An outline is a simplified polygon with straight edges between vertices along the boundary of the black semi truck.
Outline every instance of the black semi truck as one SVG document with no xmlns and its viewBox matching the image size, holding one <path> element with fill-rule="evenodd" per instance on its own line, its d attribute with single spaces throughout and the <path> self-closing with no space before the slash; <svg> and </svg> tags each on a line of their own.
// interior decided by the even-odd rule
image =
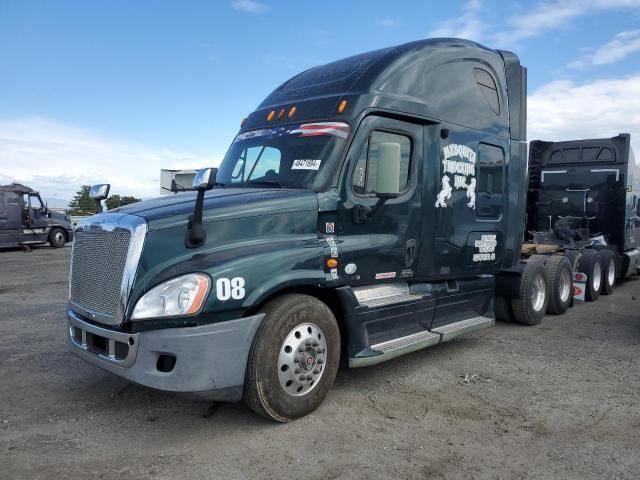
<svg viewBox="0 0 640 480">
<path fill-rule="evenodd" d="M 600 294 L 611 294 L 616 283 L 625 277 L 640 272 L 640 168 L 636 164 L 629 134 L 620 134 L 612 138 L 550 142 L 538 140 L 530 142 L 527 210 L 522 249 L 523 262 L 532 263 L 536 261 L 546 268 L 549 282 L 547 312 L 562 315 L 573 302 L 573 273 L 581 274 L 584 285 L 583 298 L 588 301 L 596 301 Z M 498 319 L 508 321 L 518 320 L 517 311 L 521 306 L 518 280 L 523 265 L 519 270 L 507 270 L 498 276 L 496 314 Z"/>
<path fill-rule="evenodd" d="M 39 193 L 27 186 L 15 183 L 8 185 L 0 186 L 0 247 L 34 246 L 48 243 L 53 247 L 58 248 L 62 247 L 73 239 L 73 231 L 69 217 L 61 213 L 51 211 L 42 200 Z"/>
<path fill-rule="evenodd" d="M 244 120 L 219 169 L 200 169 L 191 192 L 144 201 L 86 218 L 76 229 L 70 272 L 69 341 L 73 352 L 91 363 L 134 382 L 154 388 L 217 400 L 244 400 L 259 414 L 282 422 L 313 412 L 331 388 L 342 355 L 351 367 L 369 366 L 494 324 L 495 280 L 508 277 L 516 286 L 512 295 L 519 321 L 535 324 L 546 314 L 549 276 L 543 262 L 521 256 L 527 185 L 526 116 L 526 70 L 515 55 L 458 39 L 428 39 L 362 54 L 305 71 L 280 85 Z"/>
</svg>

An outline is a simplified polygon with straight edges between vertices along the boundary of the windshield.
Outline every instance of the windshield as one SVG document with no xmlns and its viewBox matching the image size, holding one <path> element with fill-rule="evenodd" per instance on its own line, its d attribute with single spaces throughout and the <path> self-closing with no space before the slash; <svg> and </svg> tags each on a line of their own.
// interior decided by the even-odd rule
<svg viewBox="0 0 640 480">
<path fill-rule="evenodd" d="M 267 187 L 305 189 L 323 182 L 343 148 L 349 133 L 349 127 L 346 123 L 336 122 L 316 122 L 249 131 L 240 134 L 235 138 L 220 167 L 216 177 L 216 183 L 224 187 Z"/>
</svg>

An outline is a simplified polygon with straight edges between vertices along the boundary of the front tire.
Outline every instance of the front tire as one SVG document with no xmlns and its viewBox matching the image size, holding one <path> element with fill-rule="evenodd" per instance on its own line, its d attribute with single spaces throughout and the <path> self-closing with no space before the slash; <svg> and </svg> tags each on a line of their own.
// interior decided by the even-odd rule
<svg viewBox="0 0 640 480">
<path fill-rule="evenodd" d="M 66 235 L 63 229 L 59 228 L 54 228 L 50 231 L 48 240 L 51 246 L 55 248 L 60 248 L 64 246 L 66 242 Z"/>
<path fill-rule="evenodd" d="M 313 412 L 323 401 L 334 382 L 340 359 L 340 334 L 338 325 L 332 311 L 322 302 L 314 297 L 300 294 L 288 294 L 268 302 L 261 311 L 265 313 L 265 317 L 254 339 L 248 360 L 244 390 L 244 401 L 255 412 L 267 418 L 281 422 L 288 422 Z"/>
</svg>

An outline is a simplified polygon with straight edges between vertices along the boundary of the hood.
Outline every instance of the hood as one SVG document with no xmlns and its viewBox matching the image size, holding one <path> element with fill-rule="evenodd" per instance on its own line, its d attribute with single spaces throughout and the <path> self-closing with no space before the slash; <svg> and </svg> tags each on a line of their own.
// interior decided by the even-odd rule
<svg viewBox="0 0 640 480">
<path fill-rule="evenodd" d="M 276 213 L 303 211 L 318 211 L 318 203 L 316 195 L 312 190 L 270 189 L 239 188 L 237 189 L 225 188 L 209 190 L 205 195 L 203 218 L 204 223 L 241 217 L 261 216 Z M 193 213 L 196 196 L 196 192 L 187 192 L 164 196 L 135 203 L 109 211 L 109 212 L 124 213 L 142 217 L 147 221 L 149 229 L 170 228 L 178 225 L 187 223 L 188 216 Z"/>
<path fill-rule="evenodd" d="M 51 211 L 50 210 L 51 219 L 52 221 L 57 222 L 61 224 L 70 223 L 70 220 L 68 216 L 59 212 Z"/>
</svg>

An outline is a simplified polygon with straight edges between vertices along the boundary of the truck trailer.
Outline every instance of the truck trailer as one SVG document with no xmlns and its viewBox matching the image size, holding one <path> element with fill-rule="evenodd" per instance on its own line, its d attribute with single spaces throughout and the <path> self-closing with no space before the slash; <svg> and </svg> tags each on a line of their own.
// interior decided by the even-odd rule
<svg viewBox="0 0 640 480">
<path fill-rule="evenodd" d="M 9 185 L 0 186 L 0 247 L 10 247 L 43 245 L 48 242 L 52 247 L 57 248 L 63 247 L 67 242 L 73 241 L 73 231 L 70 219 L 67 215 L 50 210 L 42 200 L 39 193 L 31 188 L 16 182 Z"/>
<path fill-rule="evenodd" d="M 194 181 L 194 191 L 153 199 L 94 215 L 76 228 L 69 283 L 68 337 L 72 352 L 95 365 L 143 386 L 214 400 L 235 401 L 242 399 L 258 414 L 284 423 L 312 412 L 322 401 L 333 384 L 341 357 L 352 367 L 368 366 L 493 325 L 497 278 L 517 278 L 513 300 L 522 323 L 537 323 L 546 312 L 548 275 L 542 262 L 521 257 L 527 185 L 526 114 L 526 71 L 515 54 L 459 39 L 427 39 L 361 54 L 304 71 L 277 87 L 243 122 L 219 168 L 200 169 Z"/>
</svg>

